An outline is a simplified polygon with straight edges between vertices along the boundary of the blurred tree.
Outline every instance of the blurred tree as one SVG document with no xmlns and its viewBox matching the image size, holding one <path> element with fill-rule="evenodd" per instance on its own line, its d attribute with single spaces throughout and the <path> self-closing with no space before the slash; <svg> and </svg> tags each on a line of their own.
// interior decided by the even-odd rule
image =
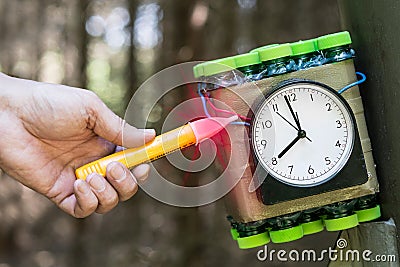
<svg viewBox="0 0 400 267">
<path fill-rule="evenodd" d="M 116 112 L 122 116 L 130 98 L 141 83 L 157 71 L 177 63 L 193 60 L 207 60 L 245 52 L 252 48 L 269 43 L 286 42 L 309 38 L 339 30 L 339 18 L 336 0 L 305 0 L 301 1 L 279 0 L 260 1 L 254 0 L 196 0 L 192 1 L 122 0 L 26 0 L 11 1 L 0 0 L 0 70 L 11 75 L 48 82 L 58 82 L 73 86 L 86 87 L 94 91 Z M 73 219 L 56 209 L 49 201 L 3 175 L 0 180 L 0 267 L 125 266 L 265 266 L 258 262 L 254 251 L 240 251 L 230 237 L 222 201 L 204 207 L 188 209 L 171 207 L 160 203 L 141 192 L 131 200 L 120 205 L 109 214 L 103 216 L 95 215 L 83 220 Z M 165 96 L 156 107 L 149 126 L 159 129 L 169 110 L 183 100 L 191 97 L 193 93 L 190 87 L 178 89 Z M 178 184 L 185 174 L 176 170 L 164 160 L 156 164 L 167 173 Z M 207 177 L 211 170 L 188 179 L 187 185 L 195 185 Z M 305 246 L 312 247 L 316 237 L 310 237 L 286 246 Z M 149 95 L 158 93 L 156 88 Z M 278 249 L 284 246 L 273 245 Z"/>
</svg>

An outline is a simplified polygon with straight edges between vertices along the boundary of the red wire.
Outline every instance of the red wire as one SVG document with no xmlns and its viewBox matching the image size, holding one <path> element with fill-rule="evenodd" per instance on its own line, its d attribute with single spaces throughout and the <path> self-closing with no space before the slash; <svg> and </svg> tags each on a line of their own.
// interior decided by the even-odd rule
<svg viewBox="0 0 400 267">
<path fill-rule="evenodd" d="M 252 119 L 245 116 L 238 114 L 237 113 L 226 110 L 220 109 L 214 106 L 207 95 L 205 95 L 205 97 L 210 106 L 216 111 L 219 112 L 221 112 L 229 114 L 236 115 L 243 120 L 249 121 Z"/>
</svg>

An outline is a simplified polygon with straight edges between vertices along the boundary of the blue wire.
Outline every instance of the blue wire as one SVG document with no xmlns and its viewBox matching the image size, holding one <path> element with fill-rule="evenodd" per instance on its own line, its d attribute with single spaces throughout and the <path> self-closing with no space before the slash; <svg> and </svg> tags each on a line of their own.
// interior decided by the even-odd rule
<svg viewBox="0 0 400 267">
<path fill-rule="evenodd" d="M 337 92 L 340 94 L 357 85 L 364 83 L 366 80 L 366 75 L 360 72 L 356 72 L 357 75 L 361 76 L 361 79 L 344 87 Z M 199 84 L 198 87 L 198 93 L 201 99 L 203 108 L 205 114 L 208 118 L 212 117 L 209 113 L 207 109 L 207 107 L 206 100 L 204 96 L 201 92 L 201 84 Z M 250 126 L 250 123 L 246 122 L 235 121 L 237 122 L 232 122 L 229 124 L 235 125 L 239 125 Z"/>
<path fill-rule="evenodd" d="M 201 84 L 199 84 L 198 87 L 198 93 L 201 99 L 204 112 L 209 119 L 211 116 L 208 111 L 207 109 L 206 100 L 204 96 L 201 92 Z M 235 125 L 239 125 L 250 126 L 250 124 L 246 122 L 235 121 L 237 122 L 232 122 L 229 124 Z"/>
<path fill-rule="evenodd" d="M 366 81 L 366 75 L 360 72 L 356 72 L 357 75 L 361 76 L 361 80 L 359 80 L 344 87 L 337 92 L 340 94 L 341 94 L 347 90 Z"/>
<path fill-rule="evenodd" d="M 250 126 L 250 123 L 246 122 L 242 122 L 236 121 L 237 122 L 232 122 L 229 124 L 235 125 L 239 125 Z"/>
<path fill-rule="evenodd" d="M 207 109 L 205 97 L 204 96 L 201 92 L 201 84 L 199 84 L 198 87 L 198 93 L 200 96 L 202 103 L 204 112 L 209 119 L 212 116 L 209 113 Z"/>
</svg>

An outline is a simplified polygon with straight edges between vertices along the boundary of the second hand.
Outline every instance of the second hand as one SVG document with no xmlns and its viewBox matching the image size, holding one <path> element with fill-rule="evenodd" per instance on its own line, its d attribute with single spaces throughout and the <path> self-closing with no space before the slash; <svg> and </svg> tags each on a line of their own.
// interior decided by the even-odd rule
<svg viewBox="0 0 400 267">
<path fill-rule="evenodd" d="M 278 112 L 276 112 L 279 116 L 291 126 L 299 132 L 300 130 L 288 120 L 282 115 Z M 305 136 L 305 137 L 308 141 L 312 142 L 312 141 L 309 137 Z M 298 115 L 297 118 L 298 120 Z M 297 116 L 297 113 L 296 114 Z"/>
</svg>

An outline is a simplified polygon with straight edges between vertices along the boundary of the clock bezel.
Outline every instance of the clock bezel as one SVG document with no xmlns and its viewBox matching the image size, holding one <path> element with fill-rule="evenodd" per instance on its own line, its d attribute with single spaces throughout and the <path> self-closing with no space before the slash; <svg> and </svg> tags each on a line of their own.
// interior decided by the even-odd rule
<svg viewBox="0 0 400 267">
<path fill-rule="evenodd" d="M 257 103 L 255 111 L 252 115 L 251 123 L 249 134 L 250 132 L 251 149 L 252 149 L 256 164 L 260 164 L 262 169 L 268 173 L 272 177 L 277 181 L 290 186 L 300 188 L 309 188 L 324 184 L 329 181 L 333 179 L 347 164 L 353 152 L 357 131 L 356 123 L 355 117 L 351 108 L 347 101 L 335 90 L 329 86 L 325 84 L 315 81 L 311 80 L 299 79 L 290 79 L 292 80 L 287 80 L 280 83 L 271 90 L 264 94 L 262 100 Z M 341 102 L 345 108 L 350 119 L 350 123 L 352 126 L 352 137 L 350 141 L 350 149 L 345 157 L 340 160 L 340 164 L 339 168 L 328 177 L 318 182 L 313 182 L 306 184 L 297 184 L 291 183 L 281 179 L 280 177 L 276 177 L 274 172 L 269 172 L 260 161 L 262 161 L 256 151 L 256 144 L 254 132 L 255 132 L 255 120 L 260 112 L 261 109 L 270 96 L 274 94 L 278 91 L 283 90 L 287 87 L 299 84 L 299 85 L 303 84 L 307 86 L 308 85 L 318 86 L 325 90 L 329 92 Z"/>
</svg>

